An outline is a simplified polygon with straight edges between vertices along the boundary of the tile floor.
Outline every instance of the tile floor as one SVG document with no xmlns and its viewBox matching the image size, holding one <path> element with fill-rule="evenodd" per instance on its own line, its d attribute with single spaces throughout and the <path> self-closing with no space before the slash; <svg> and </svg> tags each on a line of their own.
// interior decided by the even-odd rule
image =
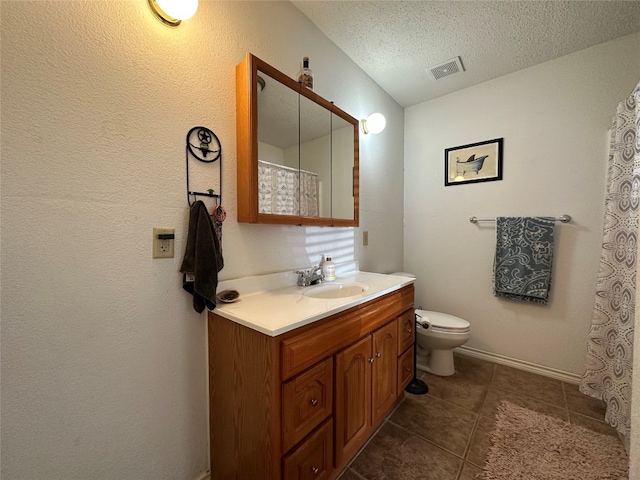
<svg viewBox="0 0 640 480">
<path fill-rule="evenodd" d="M 429 387 L 428 395 L 418 396 L 406 394 L 404 400 L 389 416 L 375 435 L 343 473 L 339 480 L 471 480 L 481 473 L 488 453 L 496 408 L 504 400 L 603 433 L 617 436 L 616 431 L 604 422 L 604 403 L 581 394 L 577 386 L 550 378 L 462 355 L 455 354 L 456 373 L 449 377 L 440 377 L 425 373 L 421 377 Z"/>
</svg>

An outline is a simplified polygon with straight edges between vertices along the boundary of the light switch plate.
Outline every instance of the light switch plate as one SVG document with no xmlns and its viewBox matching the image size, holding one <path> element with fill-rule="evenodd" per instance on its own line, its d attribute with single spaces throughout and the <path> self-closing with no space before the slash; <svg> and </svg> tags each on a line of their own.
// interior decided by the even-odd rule
<svg viewBox="0 0 640 480">
<path fill-rule="evenodd" d="M 174 258 L 174 237 L 165 239 L 159 238 L 159 235 L 170 235 L 174 236 L 175 234 L 174 228 L 164 227 L 153 227 L 153 250 L 152 248 L 153 258 Z"/>
</svg>

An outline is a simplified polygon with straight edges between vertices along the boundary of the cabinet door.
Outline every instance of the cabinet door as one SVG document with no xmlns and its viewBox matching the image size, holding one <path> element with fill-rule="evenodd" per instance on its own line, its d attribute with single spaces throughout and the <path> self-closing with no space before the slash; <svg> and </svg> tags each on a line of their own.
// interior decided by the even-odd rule
<svg viewBox="0 0 640 480">
<path fill-rule="evenodd" d="M 393 321 L 372 333 L 373 341 L 373 354 L 372 405 L 372 414 L 373 424 L 377 424 L 381 420 L 382 420 L 396 399 L 397 379 L 397 323 Z"/>
<path fill-rule="evenodd" d="M 328 358 L 314 367 L 283 384 L 282 402 L 283 452 L 287 451 L 302 439 L 332 413 L 333 389 L 333 378 L 332 374 L 333 364 L 332 358 Z"/>
<path fill-rule="evenodd" d="M 325 425 L 320 428 L 300 445 L 295 451 L 283 459 L 284 480 L 324 480 L 330 477 L 333 472 L 332 457 L 332 440 L 333 426 L 330 419 Z"/>
<path fill-rule="evenodd" d="M 336 465 L 341 465 L 344 460 L 352 457 L 363 444 L 371 430 L 371 364 L 373 360 L 371 356 L 371 336 L 367 336 L 354 344 L 339 352 L 335 356 L 335 419 L 336 439 L 335 443 L 336 453 Z"/>
</svg>

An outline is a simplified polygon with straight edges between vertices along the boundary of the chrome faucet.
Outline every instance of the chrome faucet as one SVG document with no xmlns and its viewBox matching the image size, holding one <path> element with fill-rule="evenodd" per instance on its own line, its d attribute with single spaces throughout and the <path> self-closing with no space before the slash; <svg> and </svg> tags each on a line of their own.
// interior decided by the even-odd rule
<svg viewBox="0 0 640 480">
<path fill-rule="evenodd" d="M 299 270 L 295 272 L 298 276 L 297 285 L 304 287 L 321 283 L 324 277 L 320 266 L 313 266 L 308 269 Z"/>
</svg>

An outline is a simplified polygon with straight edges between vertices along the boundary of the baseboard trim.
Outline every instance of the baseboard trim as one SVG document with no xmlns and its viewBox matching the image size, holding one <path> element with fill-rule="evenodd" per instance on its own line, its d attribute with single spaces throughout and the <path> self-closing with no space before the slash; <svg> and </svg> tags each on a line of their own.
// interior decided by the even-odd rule
<svg viewBox="0 0 640 480">
<path fill-rule="evenodd" d="M 572 384 L 578 384 L 581 377 L 575 374 L 516 359 L 509 357 L 480 350 L 466 346 L 462 346 L 455 349 L 457 353 L 503 365 L 549 377 Z"/>
</svg>

